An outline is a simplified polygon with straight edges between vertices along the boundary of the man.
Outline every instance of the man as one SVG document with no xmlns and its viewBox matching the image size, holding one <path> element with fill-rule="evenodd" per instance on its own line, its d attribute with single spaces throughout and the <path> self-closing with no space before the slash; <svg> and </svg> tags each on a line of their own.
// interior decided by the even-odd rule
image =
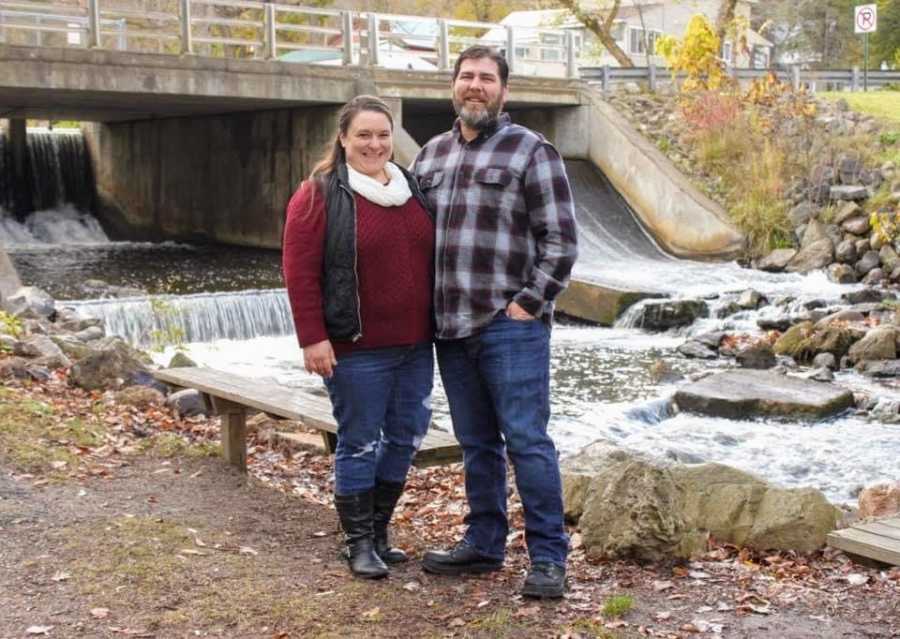
<svg viewBox="0 0 900 639">
<path fill-rule="evenodd" d="M 466 537 L 449 551 L 428 551 L 422 565 L 427 572 L 454 575 L 495 571 L 502 568 L 507 534 L 506 457 L 512 462 L 524 510 L 531 567 L 522 591 L 527 597 L 563 597 L 568 540 L 564 527 L 561 483 L 556 448 L 547 433 L 549 414 L 549 340 L 554 298 L 565 288 L 576 256 L 576 228 L 572 197 L 563 162 L 555 149 L 541 135 L 513 123 L 501 112 L 508 95 L 508 67 L 504 58 L 488 47 L 474 46 L 459 54 L 451 84 L 453 102 L 458 118 L 451 131 L 435 137 L 422 149 L 412 169 L 436 218 L 435 306 L 438 366 L 448 398 L 455 434 L 463 450 L 468 511 Z"/>
</svg>

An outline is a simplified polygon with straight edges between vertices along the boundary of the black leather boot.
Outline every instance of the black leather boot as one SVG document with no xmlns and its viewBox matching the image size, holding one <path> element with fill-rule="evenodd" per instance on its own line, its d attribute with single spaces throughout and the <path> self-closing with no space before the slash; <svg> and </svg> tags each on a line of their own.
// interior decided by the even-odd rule
<svg viewBox="0 0 900 639">
<path fill-rule="evenodd" d="M 346 495 L 335 495 L 335 504 L 342 529 L 345 535 L 346 555 L 352 573 L 360 578 L 373 579 L 385 577 L 388 573 L 388 568 L 375 552 L 373 533 L 373 490 Z"/>
<path fill-rule="evenodd" d="M 385 563 L 392 564 L 406 562 L 408 558 L 405 552 L 398 548 L 392 548 L 389 541 L 388 526 L 397 503 L 403 491 L 404 483 L 388 482 L 377 480 L 374 490 L 374 508 L 373 513 L 374 541 L 376 553 Z"/>
</svg>

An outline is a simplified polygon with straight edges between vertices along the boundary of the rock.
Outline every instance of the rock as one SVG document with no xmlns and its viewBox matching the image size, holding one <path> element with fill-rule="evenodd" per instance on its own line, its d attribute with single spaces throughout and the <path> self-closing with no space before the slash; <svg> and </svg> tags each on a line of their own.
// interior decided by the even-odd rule
<svg viewBox="0 0 900 639">
<path fill-rule="evenodd" d="M 865 330 L 856 326 L 836 323 L 831 323 L 815 330 L 801 350 L 801 357 L 797 361 L 804 361 L 812 358 L 817 354 L 824 352 L 832 353 L 838 359 L 847 354 L 853 344 L 862 338 L 865 334 Z"/>
<path fill-rule="evenodd" d="M 59 346 L 49 337 L 45 335 L 34 335 L 16 343 L 13 354 L 24 357 L 33 358 L 50 356 L 65 357 Z"/>
<path fill-rule="evenodd" d="M 868 239 L 861 239 L 855 242 L 856 252 L 857 250 L 857 256 L 861 256 L 869 250 L 871 249 L 870 242 Z"/>
<path fill-rule="evenodd" d="M 209 414 L 209 410 L 201 393 L 195 389 L 186 389 L 170 394 L 166 400 L 167 406 L 176 410 L 180 417 L 190 417 Z"/>
<path fill-rule="evenodd" d="M 890 275 L 890 281 L 894 283 L 900 282 L 900 264 L 898 264 L 892 271 Z"/>
<path fill-rule="evenodd" d="M 859 510 L 858 514 L 861 519 L 890 517 L 900 513 L 900 481 L 892 484 L 884 483 L 865 488 L 859 495 Z"/>
<path fill-rule="evenodd" d="M 805 273 L 825 267 L 833 261 L 834 251 L 832 240 L 825 238 L 814 242 L 800 249 L 794 257 L 788 264 L 786 268 L 787 272 L 792 272 Z"/>
<path fill-rule="evenodd" d="M 72 360 L 78 360 L 93 352 L 93 349 L 80 340 L 71 335 L 55 335 L 49 336 L 65 355 Z"/>
<path fill-rule="evenodd" d="M 825 316 L 816 322 L 814 326 L 815 329 L 823 329 L 833 322 L 844 322 L 857 323 L 865 321 L 865 314 L 854 308 L 849 308 L 836 311 Z"/>
<path fill-rule="evenodd" d="M 191 358 L 181 351 L 177 351 L 173 356 L 168 365 L 169 368 L 190 367 L 196 367 L 197 365 Z"/>
<path fill-rule="evenodd" d="M 727 333 L 723 331 L 715 331 L 694 336 L 692 339 L 713 349 L 718 349 L 723 339 L 726 337 Z"/>
<path fill-rule="evenodd" d="M 5 334 L 0 333 L 0 352 L 5 351 L 12 351 L 15 347 L 18 342 L 16 338 L 11 335 Z"/>
<path fill-rule="evenodd" d="M 865 288 L 856 291 L 852 291 L 841 295 L 841 299 L 849 304 L 853 305 L 866 303 L 881 302 L 884 298 L 883 293 L 873 288 Z"/>
<path fill-rule="evenodd" d="M 860 185 L 837 185 L 830 187 L 829 196 L 831 200 L 844 201 L 860 201 L 869 198 L 869 192 L 866 186 Z"/>
<path fill-rule="evenodd" d="M 896 251 L 891 245 L 883 245 L 879 251 L 879 257 L 885 273 L 892 273 L 897 266 L 900 260 Z"/>
<path fill-rule="evenodd" d="M 778 272 L 783 271 L 791 260 L 798 254 L 796 249 L 783 248 L 774 250 L 757 262 L 756 268 L 764 271 L 773 272 Z"/>
<path fill-rule="evenodd" d="M 846 264 L 856 261 L 858 256 L 855 242 L 850 240 L 843 240 L 835 247 L 835 259 L 839 262 Z"/>
<path fill-rule="evenodd" d="M 833 223 L 840 225 L 849 218 L 859 215 L 862 211 L 862 209 L 857 202 L 850 201 L 846 201 L 839 204 L 833 219 Z"/>
<path fill-rule="evenodd" d="M 630 95 L 636 95 L 641 93 L 640 86 L 636 82 L 630 81 L 623 84 L 622 88 L 624 92 Z"/>
<path fill-rule="evenodd" d="M 66 332 L 77 333 L 92 327 L 103 328 L 103 321 L 99 319 L 93 318 L 67 317 L 64 319 L 57 318 L 58 327 Z M 58 313 L 67 315 L 73 312 L 71 309 L 64 308 Z"/>
<path fill-rule="evenodd" d="M 678 353 L 688 358 L 707 359 L 715 359 L 719 356 L 717 350 L 707 345 L 695 340 L 690 340 L 676 348 Z"/>
<path fill-rule="evenodd" d="M 773 487 L 748 473 L 720 464 L 673 465 L 600 441 L 564 462 L 562 468 L 565 510 L 569 520 L 577 520 L 587 554 L 597 558 L 633 558 L 645 561 L 657 561 L 674 557 L 686 558 L 703 551 L 709 534 L 723 542 L 763 549 L 811 551 L 821 547 L 827 534 L 836 526 L 839 513 L 818 491 L 811 489 L 787 490 Z"/>
<path fill-rule="evenodd" d="M 726 304 L 716 309 L 715 314 L 716 318 L 723 319 L 731 316 L 744 310 L 735 302 L 729 302 Z"/>
<path fill-rule="evenodd" d="M 828 368 L 821 367 L 823 368 L 816 368 L 806 375 L 805 378 L 813 381 L 822 382 L 830 382 L 834 381 L 834 373 Z"/>
<path fill-rule="evenodd" d="M 776 342 L 773 346 L 774 352 L 779 355 L 786 355 L 798 360 L 802 359 L 801 355 L 805 357 L 807 355 L 803 351 L 808 340 L 814 331 L 814 324 L 810 321 L 805 321 L 794 325 L 787 330 Z"/>
<path fill-rule="evenodd" d="M 757 319 L 757 326 L 761 329 L 767 331 L 775 330 L 781 332 L 787 331 L 794 323 L 794 320 L 788 316 L 778 316 L 780 317 L 766 318 L 761 318 Z"/>
<path fill-rule="evenodd" d="M 19 316 L 30 316 L 44 318 L 52 318 L 56 313 L 54 300 L 48 293 L 36 287 L 27 286 L 20 288 L 3 302 L 3 308 L 12 315 Z"/>
<path fill-rule="evenodd" d="M 684 376 L 673 370 L 670 364 L 664 360 L 659 359 L 654 361 L 649 368 L 649 374 L 651 379 L 656 383 L 671 383 L 682 380 Z"/>
<path fill-rule="evenodd" d="M 801 237 L 801 249 L 806 247 L 816 242 L 826 239 L 830 239 L 826 229 L 826 225 L 818 220 L 813 219 L 806 227 Z"/>
<path fill-rule="evenodd" d="M 94 390 L 115 388 L 140 384 L 149 374 L 144 364 L 123 349 L 111 348 L 107 350 L 96 351 L 82 358 L 74 364 L 69 374 L 69 384 L 88 390 Z"/>
<path fill-rule="evenodd" d="M 674 399 L 680 410 L 733 419 L 747 419 L 759 416 L 779 416 L 794 419 L 812 419 L 828 417 L 854 405 L 853 394 L 849 391 L 832 385 L 816 383 L 789 377 L 767 371 L 737 370 L 714 374 L 677 390 Z"/>
<path fill-rule="evenodd" d="M 28 368 L 30 364 L 29 361 L 21 357 L 8 357 L 0 359 L 0 379 L 13 378 L 24 379 L 29 377 Z"/>
<path fill-rule="evenodd" d="M 60 352 L 59 354 L 42 356 L 32 360 L 31 364 L 34 366 L 41 367 L 47 369 L 59 369 L 71 367 L 72 363 L 65 355 Z"/>
<path fill-rule="evenodd" d="M 654 331 L 661 331 L 676 327 L 691 325 L 697 318 L 709 316 L 708 304 L 700 300 L 669 300 L 658 302 L 654 301 L 648 302 L 641 308 L 640 315 L 635 324 L 636 327 Z"/>
<path fill-rule="evenodd" d="M 166 400 L 165 396 L 158 390 L 144 386 L 130 386 L 115 393 L 113 397 L 116 403 L 136 407 L 142 409 L 155 406 L 162 406 Z"/>
<path fill-rule="evenodd" d="M 737 361 L 742 368 L 757 369 L 765 369 L 772 368 L 776 362 L 775 354 L 771 345 L 765 341 L 759 341 L 743 348 L 738 351 L 735 356 Z"/>
<path fill-rule="evenodd" d="M 871 229 L 871 226 L 869 220 L 866 216 L 856 216 L 848 219 L 841 224 L 841 228 L 845 231 L 854 235 L 861 236 L 868 234 Z"/>
<path fill-rule="evenodd" d="M 864 360 L 855 366 L 857 371 L 867 376 L 877 378 L 887 378 L 900 377 L 900 360 L 895 359 L 893 360 Z"/>
<path fill-rule="evenodd" d="M 827 269 L 827 276 L 830 281 L 842 284 L 852 284 L 858 281 L 855 270 L 848 264 L 844 263 L 831 263 Z"/>
<path fill-rule="evenodd" d="M 765 304 L 768 301 L 759 292 L 751 289 L 742 292 L 737 302 L 738 306 L 744 309 L 757 309 L 761 305 Z"/>
<path fill-rule="evenodd" d="M 836 370 L 838 361 L 834 354 L 826 352 L 820 353 L 813 358 L 812 365 L 816 368 L 826 368 L 832 370 Z"/>
<path fill-rule="evenodd" d="M 864 276 L 870 271 L 880 265 L 880 258 L 878 253 L 873 250 L 868 250 L 857 262 L 855 268 L 857 272 L 860 276 Z"/>
<path fill-rule="evenodd" d="M 73 337 L 85 343 L 100 339 L 105 337 L 105 330 L 99 326 L 90 326 L 73 334 Z"/>
<path fill-rule="evenodd" d="M 879 283 L 884 280 L 884 271 L 879 268 L 874 268 L 866 274 L 863 278 L 861 282 L 866 285 L 870 286 L 875 285 Z"/>
<path fill-rule="evenodd" d="M 791 209 L 788 215 L 790 221 L 793 227 L 797 227 L 807 223 L 816 216 L 817 208 L 810 201 L 802 201 Z"/>
<path fill-rule="evenodd" d="M 900 338 L 900 329 L 895 327 L 882 325 L 872 329 L 861 339 L 852 345 L 848 352 L 851 362 L 856 363 L 867 360 L 892 360 L 897 358 L 897 343 Z"/>
</svg>

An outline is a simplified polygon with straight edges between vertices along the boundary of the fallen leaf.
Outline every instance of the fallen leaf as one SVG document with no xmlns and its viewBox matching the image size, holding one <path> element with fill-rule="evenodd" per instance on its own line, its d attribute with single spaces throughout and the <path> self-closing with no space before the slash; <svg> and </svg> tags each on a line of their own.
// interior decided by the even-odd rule
<svg viewBox="0 0 900 639">
<path fill-rule="evenodd" d="M 35 625 L 29 627 L 25 630 L 26 635 L 47 635 L 52 630 L 53 626 L 43 626 Z"/>
<path fill-rule="evenodd" d="M 57 571 L 50 579 L 55 582 L 59 582 L 67 580 L 71 578 L 71 574 L 67 572 L 63 571 Z"/>
<path fill-rule="evenodd" d="M 311 534 L 313 535 L 311 536 L 319 538 L 326 537 L 327 535 L 328 534 L 324 531 L 317 531 Z"/>
<path fill-rule="evenodd" d="M 182 549 L 178 552 L 183 555 L 205 556 L 207 553 L 194 549 L 187 548 L 189 549 Z"/>
<path fill-rule="evenodd" d="M 403 584 L 403 589 L 410 592 L 414 592 L 418 591 L 421 587 L 419 583 L 415 581 L 411 581 Z"/>
<path fill-rule="evenodd" d="M 661 592 L 670 589 L 674 587 L 673 581 L 666 581 L 654 580 L 652 586 L 653 584 L 653 589 L 657 592 Z"/>
<path fill-rule="evenodd" d="M 461 618 L 457 617 L 450 621 L 448 625 L 451 627 L 459 627 L 464 626 L 466 622 Z"/>
<path fill-rule="evenodd" d="M 239 549 L 239 554 L 246 555 L 256 556 L 260 553 L 254 549 L 248 546 L 241 546 Z"/>
<path fill-rule="evenodd" d="M 852 586 L 858 586 L 866 584 L 869 580 L 869 577 L 866 575 L 858 573 L 852 573 L 845 577 L 846 581 Z"/>
<path fill-rule="evenodd" d="M 689 577 L 695 579 L 707 579 L 711 577 L 711 575 L 705 572 L 701 571 L 690 571 L 688 574 Z"/>
<path fill-rule="evenodd" d="M 105 608 L 94 608 L 90 610 L 90 614 L 94 617 L 100 619 L 106 618 L 109 614 L 109 609 Z"/>
<path fill-rule="evenodd" d="M 672 613 L 668 611 L 660 612 L 654 614 L 653 616 L 655 620 L 660 621 L 668 620 L 672 615 Z"/>
<path fill-rule="evenodd" d="M 371 609 L 362 613 L 362 618 L 367 619 L 371 619 L 369 620 L 376 619 L 380 614 L 380 607 L 375 607 Z"/>
</svg>

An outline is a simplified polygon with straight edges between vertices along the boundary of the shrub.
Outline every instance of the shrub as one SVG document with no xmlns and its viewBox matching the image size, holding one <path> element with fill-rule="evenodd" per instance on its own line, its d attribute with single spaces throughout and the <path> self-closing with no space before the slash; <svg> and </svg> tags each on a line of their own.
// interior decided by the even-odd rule
<svg viewBox="0 0 900 639">
<path fill-rule="evenodd" d="M 688 76 L 683 85 L 685 92 L 700 89 L 716 89 L 721 87 L 727 78 L 722 61 L 718 58 L 721 45 L 714 28 L 704 16 L 698 14 L 691 18 L 683 38 L 679 40 L 671 36 L 660 38 L 656 44 L 656 49 L 666 60 L 667 64 L 673 73 L 684 72 Z"/>
</svg>

